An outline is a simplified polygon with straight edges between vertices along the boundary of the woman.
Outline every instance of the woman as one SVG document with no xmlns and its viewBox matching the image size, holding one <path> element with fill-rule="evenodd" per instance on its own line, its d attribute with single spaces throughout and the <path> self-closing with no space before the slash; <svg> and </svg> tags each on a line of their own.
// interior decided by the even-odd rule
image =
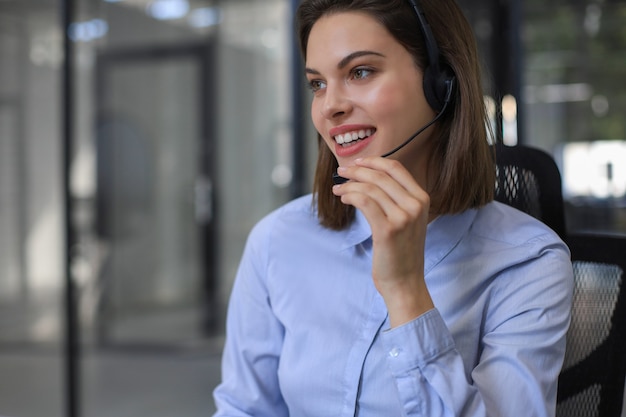
<svg viewBox="0 0 626 417">
<path fill-rule="evenodd" d="M 414 6 L 410 0 L 303 0 L 296 16 L 308 82 L 313 92 L 312 119 L 321 139 L 313 195 L 297 199 L 264 218 L 251 232 L 234 286 L 229 307 L 222 382 L 214 392 L 219 416 L 554 416 L 557 378 L 563 359 L 572 293 L 572 273 L 568 250 L 552 230 L 523 213 L 493 201 L 494 167 L 489 150 L 477 54 L 470 28 L 454 0 L 425 0 Z M 333 186 L 332 174 L 336 171 L 346 182 Z"/>
</svg>

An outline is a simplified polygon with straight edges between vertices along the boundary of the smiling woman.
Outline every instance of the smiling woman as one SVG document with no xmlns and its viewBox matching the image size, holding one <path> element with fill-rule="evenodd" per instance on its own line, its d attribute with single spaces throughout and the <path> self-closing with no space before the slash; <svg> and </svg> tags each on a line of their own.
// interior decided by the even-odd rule
<svg viewBox="0 0 626 417">
<path fill-rule="evenodd" d="M 319 136 L 320 146 L 313 194 L 288 203 L 259 222 L 249 236 L 230 300 L 223 363 L 223 380 L 214 393 L 219 416 L 328 416 L 332 415 L 367 416 L 554 416 L 557 379 L 563 360 L 572 294 L 572 270 L 567 248 L 554 232 L 538 221 L 510 207 L 492 201 L 495 169 L 490 151 L 476 47 L 468 23 L 453 0 L 303 0 L 298 11 L 297 21 L 307 80 L 312 92 L 311 118 Z M 332 173 L 336 170 L 347 182 L 333 186 Z"/>
<path fill-rule="evenodd" d="M 471 28 L 458 8 L 446 5 L 428 12 L 430 23 L 415 18 L 416 14 L 411 11 L 412 2 L 402 0 L 399 7 L 392 11 L 387 3 L 365 2 L 360 11 L 369 11 L 369 16 L 375 20 L 377 29 L 383 33 L 381 39 L 393 39 L 412 60 L 419 71 L 413 76 L 423 80 L 421 88 L 409 86 L 410 78 L 395 69 L 400 91 L 420 91 L 427 97 L 428 105 L 412 103 L 410 109 L 400 108 L 404 113 L 414 111 L 416 124 L 421 130 L 407 130 L 406 124 L 398 126 L 397 133 L 404 132 L 404 136 L 393 137 L 395 148 L 387 144 L 384 155 L 392 154 L 415 136 L 433 135 L 440 139 L 429 142 L 439 150 L 430 158 L 421 157 L 432 165 L 431 173 L 438 170 L 438 175 L 431 175 L 430 193 L 433 200 L 433 211 L 456 212 L 489 201 L 492 197 L 493 172 L 492 161 L 487 145 L 487 133 L 483 125 L 487 123 L 483 103 L 483 93 L 480 81 L 480 70 Z M 340 163 L 328 146 L 321 146 L 314 187 L 322 224 L 331 228 L 342 229 L 353 217 L 353 207 L 341 204 L 331 192 L 332 183 L 331 176 Z M 329 1 L 328 9 L 301 8 L 303 17 L 300 32 L 300 45 L 308 65 L 314 58 L 308 51 L 313 23 L 317 23 L 321 10 L 327 10 L 326 18 L 343 9 Z M 380 51 L 352 51 L 341 59 L 342 69 L 352 59 L 378 56 L 380 62 L 390 62 L 389 57 Z M 343 70 L 350 71 L 356 69 L 355 80 L 361 85 L 377 74 L 371 68 L 354 66 Z M 310 67 L 306 74 L 313 83 L 312 88 L 325 85 L 312 76 Z M 418 169 L 421 163 L 415 159 L 403 164 L 410 169 Z M 342 21 L 335 34 L 338 38 L 346 24 Z M 448 25 L 455 25 L 455 32 L 447 32 Z M 426 131 L 421 132 L 440 119 L 442 121 Z M 455 102 L 465 102 L 467 106 L 453 106 Z M 379 97 L 378 106 L 387 106 Z M 432 110 L 439 112 L 434 120 Z M 368 33 L 359 32 L 368 40 Z M 404 159 L 401 153 L 394 158 Z M 318 120 L 314 109 L 313 120 Z"/>
<path fill-rule="evenodd" d="M 353 165 L 356 158 L 379 155 L 396 146 L 420 126 L 426 124 L 434 115 L 433 110 L 429 107 L 421 90 L 422 74 L 414 63 L 411 54 L 391 36 L 384 26 L 377 24 L 366 14 L 336 13 L 320 18 L 311 30 L 306 61 L 307 74 L 314 93 L 312 105 L 312 119 L 317 130 L 336 157 L 341 167 Z M 424 177 L 430 150 L 424 148 L 429 136 L 425 134 L 418 140 L 398 154 L 398 159 L 415 163 L 404 165 L 413 168 L 415 177 Z M 373 134 L 363 139 L 341 144 L 336 140 L 336 136 L 352 135 L 368 129 Z"/>
</svg>

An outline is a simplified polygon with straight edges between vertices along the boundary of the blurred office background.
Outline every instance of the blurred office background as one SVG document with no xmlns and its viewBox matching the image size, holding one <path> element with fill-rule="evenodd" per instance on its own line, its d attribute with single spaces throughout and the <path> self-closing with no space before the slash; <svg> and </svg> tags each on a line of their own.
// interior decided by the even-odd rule
<svg viewBox="0 0 626 417">
<path fill-rule="evenodd" d="M 298 0 L 0 0 L 0 416 L 25 417 L 207 416 L 214 410 L 211 393 L 218 379 L 225 306 L 248 230 L 265 214 L 293 197 L 309 192 L 316 149 L 315 136 L 310 125 L 300 59 L 293 45 L 292 15 Z M 563 175 L 568 229 L 626 235 L 626 0 L 460 0 L 476 31 L 484 64 L 486 97 L 499 140 L 542 148 L 555 157 Z"/>
</svg>

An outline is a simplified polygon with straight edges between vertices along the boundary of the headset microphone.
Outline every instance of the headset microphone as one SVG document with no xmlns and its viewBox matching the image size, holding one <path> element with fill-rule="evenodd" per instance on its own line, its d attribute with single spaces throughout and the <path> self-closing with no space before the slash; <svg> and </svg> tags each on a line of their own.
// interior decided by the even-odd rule
<svg viewBox="0 0 626 417">
<path fill-rule="evenodd" d="M 421 128 L 399 146 L 381 156 L 388 157 L 407 145 L 416 137 L 429 127 L 438 121 L 444 114 L 452 100 L 455 87 L 456 78 L 451 68 L 448 66 L 441 67 L 439 61 L 439 50 L 433 34 L 426 20 L 423 12 L 418 5 L 415 0 L 408 0 L 416 14 L 420 29 L 422 33 L 428 57 L 428 66 L 424 69 L 423 82 L 424 95 L 430 107 L 437 111 L 437 115 L 428 123 Z M 349 180 L 340 176 L 335 172 L 333 175 L 333 183 L 338 184 L 346 183 Z"/>
</svg>

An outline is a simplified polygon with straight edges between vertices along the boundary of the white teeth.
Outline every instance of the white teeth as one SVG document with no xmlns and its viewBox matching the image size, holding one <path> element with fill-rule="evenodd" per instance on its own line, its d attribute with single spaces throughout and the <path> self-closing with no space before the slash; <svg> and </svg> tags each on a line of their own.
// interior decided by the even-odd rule
<svg viewBox="0 0 626 417">
<path fill-rule="evenodd" d="M 367 129 L 365 130 L 361 130 L 353 132 L 349 132 L 342 135 L 335 136 L 335 139 L 338 144 L 342 144 L 349 143 L 356 140 L 365 138 L 372 135 L 372 129 Z"/>
</svg>

